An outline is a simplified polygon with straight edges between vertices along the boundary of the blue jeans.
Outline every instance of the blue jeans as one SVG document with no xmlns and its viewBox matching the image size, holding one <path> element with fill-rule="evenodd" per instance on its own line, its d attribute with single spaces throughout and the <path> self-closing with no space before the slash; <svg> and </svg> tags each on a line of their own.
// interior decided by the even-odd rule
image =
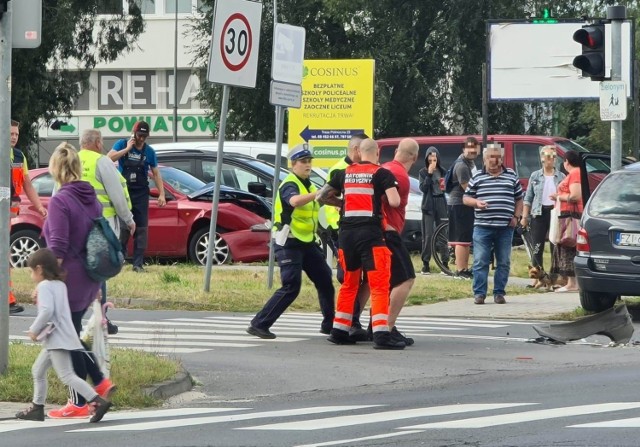
<svg viewBox="0 0 640 447">
<path fill-rule="evenodd" d="M 474 295 L 479 295 L 486 296 L 487 292 L 489 267 L 491 260 L 492 249 L 495 255 L 496 268 L 494 274 L 493 295 L 505 295 L 505 290 L 509 276 L 511 255 L 512 241 L 514 228 L 510 227 L 497 227 L 475 226 L 473 230 L 473 291 Z"/>
</svg>

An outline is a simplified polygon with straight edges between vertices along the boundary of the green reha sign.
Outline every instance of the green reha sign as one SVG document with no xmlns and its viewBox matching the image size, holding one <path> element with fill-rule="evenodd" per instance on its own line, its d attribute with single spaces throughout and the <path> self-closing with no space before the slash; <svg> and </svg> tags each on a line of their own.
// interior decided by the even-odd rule
<svg viewBox="0 0 640 447">
<path fill-rule="evenodd" d="M 93 128 L 100 130 L 106 127 L 110 132 L 117 133 L 128 133 L 132 131 L 135 122 L 142 120 L 148 122 L 152 132 L 156 133 L 161 132 L 169 132 L 173 130 L 173 125 L 174 117 L 171 115 L 161 116 L 110 116 L 112 117 L 97 116 L 93 118 Z M 214 133 L 216 129 L 216 122 L 210 118 L 205 116 L 189 115 L 177 115 L 177 123 L 179 130 L 186 132 L 209 132 Z"/>
</svg>

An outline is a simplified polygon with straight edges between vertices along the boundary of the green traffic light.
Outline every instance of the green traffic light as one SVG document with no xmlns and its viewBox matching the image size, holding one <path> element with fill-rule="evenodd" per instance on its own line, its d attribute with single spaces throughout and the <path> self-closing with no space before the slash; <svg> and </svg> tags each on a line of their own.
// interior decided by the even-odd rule
<svg viewBox="0 0 640 447">
<path fill-rule="evenodd" d="M 537 24 L 549 24 L 558 23 L 558 20 L 552 17 L 550 8 L 544 8 L 542 12 L 542 17 L 538 18 L 534 18 L 532 19 L 532 23 Z"/>
</svg>

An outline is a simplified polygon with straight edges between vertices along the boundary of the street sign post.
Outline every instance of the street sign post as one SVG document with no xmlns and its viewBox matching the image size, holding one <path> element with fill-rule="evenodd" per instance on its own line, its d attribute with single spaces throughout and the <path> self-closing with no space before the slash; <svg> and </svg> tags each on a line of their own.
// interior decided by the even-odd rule
<svg viewBox="0 0 640 447">
<path fill-rule="evenodd" d="M 602 121 L 612 121 L 625 120 L 627 116 L 627 104 L 626 85 L 624 81 L 604 81 L 600 83 L 600 117 Z"/>
<path fill-rule="evenodd" d="M 231 2 L 216 1 L 215 5 L 210 56 L 207 79 L 211 82 L 223 84 L 223 92 L 218 140 L 217 162 L 208 243 L 204 287 L 204 291 L 209 292 L 210 284 L 213 253 L 216 237 L 217 219 L 222 171 L 223 148 L 225 136 L 230 86 L 254 88 L 256 83 L 262 9 L 262 2 L 243 0 L 238 0 Z"/>
<path fill-rule="evenodd" d="M 301 84 L 303 77 L 303 68 L 306 31 L 303 27 L 299 27 L 286 24 L 277 23 L 274 34 L 274 42 L 272 56 L 272 80 L 292 84 Z"/>
</svg>

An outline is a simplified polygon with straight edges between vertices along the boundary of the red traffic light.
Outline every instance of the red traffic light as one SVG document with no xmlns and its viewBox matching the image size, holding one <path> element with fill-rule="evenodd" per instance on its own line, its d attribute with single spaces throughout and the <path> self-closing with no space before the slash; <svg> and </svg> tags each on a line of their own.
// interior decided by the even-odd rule
<svg viewBox="0 0 640 447">
<path fill-rule="evenodd" d="M 572 39 L 582 45 L 582 53 L 574 58 L 573 65 L 582 71 L 582 77 L 588 77 L 592 80 L 599 81 L 605 79 L 605 62 L 606 56 L 604 24 L 594 24 L 590 25 L 585 25 L 580 29 L 574 32 Z"/>
<path fill-rule="evenodd" d="M 573 35 L 573 40 L 591 49 L 596 49 L 604 44 L 604 36 L 602 26 L 586 26 L 581 29 L 577 30 Z"/>
</svg>

